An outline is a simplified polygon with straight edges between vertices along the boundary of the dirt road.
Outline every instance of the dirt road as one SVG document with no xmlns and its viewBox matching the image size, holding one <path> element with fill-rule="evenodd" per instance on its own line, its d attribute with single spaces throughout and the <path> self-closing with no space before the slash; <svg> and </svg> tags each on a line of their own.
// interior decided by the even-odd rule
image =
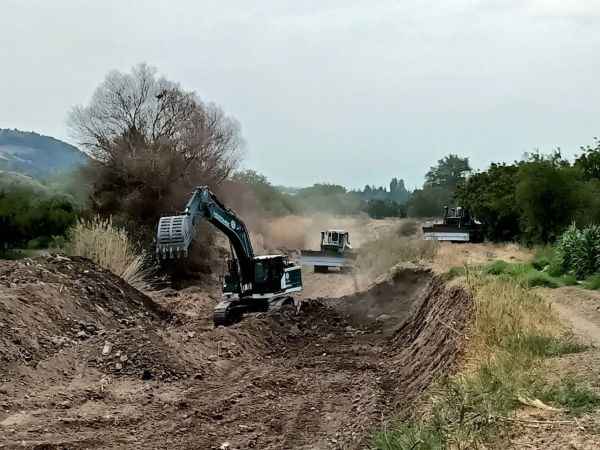
<svg viewBox="0 0 600 450">
<path fill-rule="evenodd" d="M 562 320 L 566 323 L 571 325 L 574 333 L 585 341 L 596 345 L 600 345 L 600 293 L 594 291 L 590 291 L 574 287 L 565 287 L 560 289 L 550 290 L 544 290 L 544 295 L 551 300 L 554 308 L 559 314 Z"/>
</svg>

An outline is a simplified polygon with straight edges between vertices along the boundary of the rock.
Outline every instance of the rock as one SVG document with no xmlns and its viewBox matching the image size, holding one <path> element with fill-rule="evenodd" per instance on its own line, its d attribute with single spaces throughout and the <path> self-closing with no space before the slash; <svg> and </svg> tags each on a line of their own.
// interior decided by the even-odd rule
<svg viewBox="0 0 600 450">
<path fill-rule="evenodd" d="M 213 354 L 211 355 L 210 355 L 206 358 L 210 361 L 216 361 L 218 358 L 218 356 Z"/>
<path fill-rule="evenodd" d="M 382 314 L 376 317 L 378 318 L 374 319 L 378 322 L 382 322 L 387 320 L 393 317 L 387 314 Z"/>
<path fill-rule="evenodd" d="M 345 327 L 345 331 L 350 333 L 355 331 L 355 329 L 351 326 L 349 325 Z"/>
<path fill-rule="evenodd" d="M 301 331 L 298 326 L 294 324 L 289 329 L 289 334 L 293 336 L 299 336 L 301 333 Z"/>
<path fill-rule="evenodd" d="M 196 334 L 195 332 L 188 332 L 187 334 L 189 338 L 194 338 Z"/>
<path fill-rule="evenodd" d="M 225 442 L 221 444 L 219 448 L 221 450 L 226 450 L 230 448 L 231 446 L 232 445 L 228 442 Z"/>
<path fill-rule="evenodd" d="M 128 356 L 124 354 L 125 355 L 120 356 L 120 358 L 119 358 L 121 362 L 126 362 L 128 360 Z"/>
<path fill-rule="evenodd" d="M 115 367 L 117 370 L 121 370 L 123 366 L 121 363 L 117 362 L 115 365 Z"/>
<path fill-rule="evenodd" d="M 82 331 L 77 332 L 77 338 L 82 339 L 87 339 L 89 337 L 87 333 L 85 331 L 81 330 Z"/>
<path fill-rule="evenodd" d="M 58 406 L 64 409 L 68 409 L 71 408 L 72 405 L 70 401 L 66 400 L 61 402 L 60 403 L 59 401 Z"/>
<path fill-rule="evenodd" d="M 109 355 L 112 349 L 112 344 L 108 341 L 106 341 L 102 350 L 102 355 L 105 356 Z"/>
</svg>

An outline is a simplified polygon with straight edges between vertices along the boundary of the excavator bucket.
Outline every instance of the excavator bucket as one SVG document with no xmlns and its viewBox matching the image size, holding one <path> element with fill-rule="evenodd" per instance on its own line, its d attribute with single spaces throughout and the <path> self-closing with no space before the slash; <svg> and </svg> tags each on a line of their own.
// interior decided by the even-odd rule
<svg viewBox="0 0 600 450">
<path fill-rule="evenodd" d="M 169 259 L 183 257 L 187 257 L 188 249 L 194 236 L 193 223 L 191 215 L 179 215 L 177 216 L 167 216 L 160 218 L 156 239 L 157 243 L 156 248 L 156 254 L 159 259 Z"/>
</svg>

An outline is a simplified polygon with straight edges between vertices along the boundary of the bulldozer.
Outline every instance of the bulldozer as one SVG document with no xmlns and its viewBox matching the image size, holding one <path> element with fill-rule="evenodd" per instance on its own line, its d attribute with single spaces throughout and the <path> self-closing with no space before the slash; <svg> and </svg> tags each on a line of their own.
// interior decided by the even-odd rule
<svg viewBox="0 0 600 450">
<path fill-rule="evenodd" d="M 187 259 L 190 246 L 196 235 L 199 222 L 204 219 L 213 225 L 229 239 L 231 250 L 231 256 L 227 261 L 227 269 L 223 279 L 223 291 L 221 300 L 214 309 L 213 316 L 214 326 L 230 325 L 241 320 L 244 314 L 250 312 L 264 312 L 272 308 L 295 304 L 293 294 L 302 290 L 301 267 L 283 254 L 255 256 L 248 231 L 243 221 L 230 209 L 224 206 L 205 185 L 195 189 L 182 214 L 160 217 L 156 237 L 156 255 L 159 261 L 163 262 L 175 259 Z"/>
<path fill-rule="evenodd" d="M 483 235 L 481 223 L 476 220 L 470 215 L 469 211 L 461 207 L 449 208 L 446 206 L 444 210 L 442 223 L 436 223 L 422 228 L 424 240 L 432 240 L 454 242 L 472 242 L 474 243 L 483 241 Z"/>
<path fill-rule="evenodd" d="M 327 273 L 330 267 L 338 268 L 342 271 L 350 270 L 353 266 L 356 255 L 353 251 L 347 231 L 336 229 L 326 230 L 321 232 L 320 251 L 310 250 L 302 250 L 300 261 L 302 265 L 313 266 L 316 273 Z"/>
</svg>

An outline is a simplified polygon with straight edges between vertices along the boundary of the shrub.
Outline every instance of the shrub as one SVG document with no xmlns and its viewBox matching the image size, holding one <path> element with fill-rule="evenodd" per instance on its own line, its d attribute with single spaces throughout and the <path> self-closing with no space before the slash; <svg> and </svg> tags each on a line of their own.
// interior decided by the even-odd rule
<svg viewBox="0 0 600 450">
<path fill-rule="evenodd" d="M 402 222 L 398 228 L 398 234 L 401 236 L 406 236 L 404 237 L 415 235 L 418 231 L 418 224 L 416 221 L 412 220 L 406 220 Z"/>
<path fill-rule="evenodd" d="M 552 263 L 555 258 L 555 251 L 553 247 L 549 245 L 545 246 L 539 247 L 536 250 L 534 257 L 531 263 L 534 268 L 538 270 L 542 271 L 552 264 Z"/>
<path fill-rule="evenodd" d="M 499 275 L 508 273 L 510 264 L 506 262 L 501 260 L 498 260 L 493 262 L 484 269 L 484 272 L 491 275 Z"/>
<path fill-rule="evenodd" d="M 563 285 L 568 286 L 573 286 L 578 284 L 578 282 L 575 276 L 571 274 L 565 274 L 560 277 L 560 280 Z"/>
<path fill-rule="evenodd" d="M 102 219 L 98 216 L 88 221 L 81 220 L 70 230 L 67 248 L 68 253 L 72 255 L 86 257 L 102 267 L 109 270 L 140 290 L 148 289 L 148 285 L 145 281 L 152 271 L 153 267 L 148 267 L 144 253 L 139 251 L 137 247 L 130 239 L 124 230 L 114 226 L 111 219 Z"/>
<path fill-rule="evenodd" d="M 525 282 L 528 287 L 542 287 L 555 288 L 559 287 L 559 283 L 547 274 L 533 270 L 523 277 Z"/>
<path fill-rule="evenodd" d="M 591 276 L 587 278 L 584 284 L 584 285 L 587 289 L 596 290 L 600 290 L 600 274 L 596 274 Z"/>
<path fill-rule="evenodd" d="M 573 223 L 560 237 L 557 247 L 557 252 L 561 262 L 562 267 L 565 272 L 573 272 L 578 279 L 582 279 L 599 271 L 600 271 L 600 226 L 593 225 L 580 229 Z"/>
</svg>

